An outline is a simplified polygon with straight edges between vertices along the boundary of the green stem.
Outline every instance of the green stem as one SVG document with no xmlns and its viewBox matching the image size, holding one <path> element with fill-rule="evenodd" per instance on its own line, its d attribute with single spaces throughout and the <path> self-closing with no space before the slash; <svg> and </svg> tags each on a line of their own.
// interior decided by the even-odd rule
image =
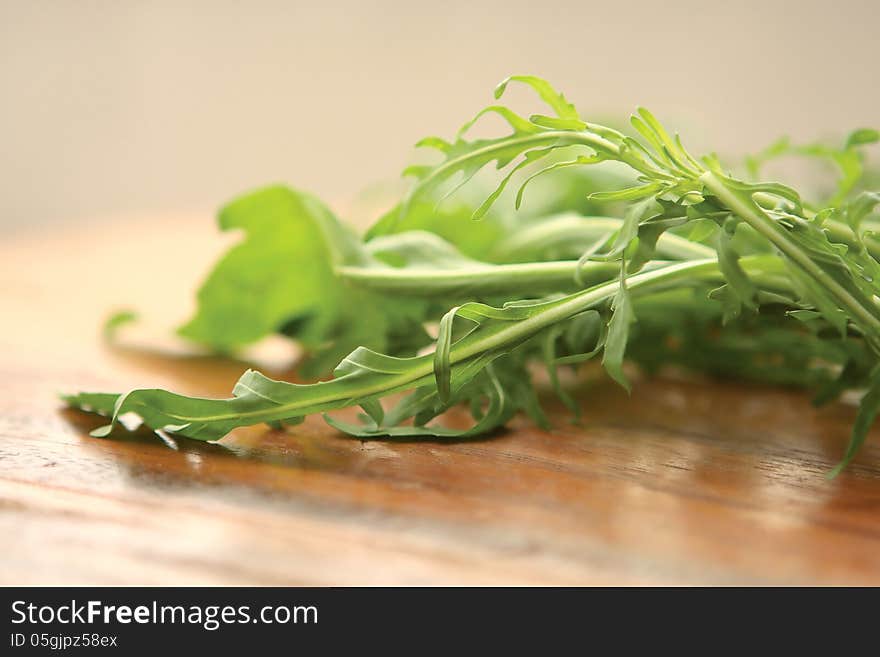
<svg viewBox="0 0 880 657">
<path fill-rule="evenodd" d="M 614 143 L 597 134 L 587 131 L 552 130 L 526 135 L 515 135 L 507 139 L 500 140 L 447 161 L 433 170 L 429 176 L 422 181 L 422 185 L 430 184 L 434 180 L 441 179 L 450 171 L 460 171 L 467 160 L 481 160 L 485 157 L 504 152 L 514 145 L 523 146 L 523 150 L 535 146 L 555 144 L 562 145 L 584 145 L 611 156 L 611 158 L 625 163 L 636 170 L 654 179 L 668 179 L 669 175 L 650 167 L 636 157 L 624 152 Z"/>
<path fill-rule="evenodd" d="M 403 294 L 425 298 L 441 296 L 465 297 L 509 293 L 534 294 L 580 289 L 616 278 L 619 268 L 616 263 L 602 262 L 588 262 L 580 264 L 580 286 L 577 282 L 578 262 L 574 260 L 498 264 L 479 263 L 451 268 L 427 267 L 408 267 L 404 268 L 350 265 L 336 268 L 337 274 L 351 284 L 382 293 Z M 546 228 L 553 234 L 564 234 L 567 241 L 574 242 L 588 241 L 613 232 L 622 226 L 623 220 L 605 217 L 561 216 L 546 222 Z M 658 255 L 676 260 L 693 260 L 714 258 L 714 249 L 667 232 L 659 237 L 657 248 Z M 524 240 L 514 239 L 500 243 L 494 255 L 514 259 L 519 251 L 527 250 L 531 244 L 545 240 L 544 225 L 539 224 L 522 232 Z M 645 266 L 650 269 L 671 264 L 661 259 Z"/>
<path fill-rule="evenodd" d="M 406 371 L 386 376 L 353 388 L 351 379 L 344 377 L 304 387 L 319 390 L 322 394 L 275 406 L 270 409 L 241 410 L 205 416 L 178 418 L 191 422 L 207 422 L 230 421 L 239 426 L 260 422 L 301 416 L 351 405 L 352 400 L 364 400 L 413 387 L 433 377 L 433 354 L 412 359 L 412 364 Z M 550 326 L 608 302 L 619 290 L 619 281 L 614 280 L 574 294 L 551 304 L 536 314 L 484 335 L 476 333 L 454 344 L 448 358 L 453 366 L 475 356 L 516 344 Z M 630 294 L 639 295 L 681 283 L 720 282 L 724 280 L 716 260 L 708 259 L 673 264 L 633 275 L 626 280 Z M 740 264 L 755 282 L 777 286 L 776 274 L 780 272 L 782 264 L 778 257 L 762 255 L 742 258 Z"/>
<path fill-rule="evenodd" d="M 557 216 L 548 218 L 520 230 L 496 244 L 490 254 L 493 261 L 504 261 L 531 260 L 537 244 L 579 245 L 593 242 L 619 230 L 623 224 L 623 219 L 600 216 L 585 216 L 574 214 L 562 214 Z M 659 259 L 684 260 L 702 259 L 714 257 L 715 249 L 669 232 L 664 232 L 660 237 L 657 244 L 657 251 Z"/>
<path fill-rule="evenodd" d="M 499 265 L 474 265 L 452 269 L 434 268 L 354 267 L 350 266 L 337 268 L 337 273 L 344 279 L 360 287 L 385 293 L 400 293 L 422 297 L 447 296 L 488 295 L 514 291 L 529 294 L 575 287 L 576 260 Z M 611 279 L 618 273 L 619 267 L 617 263 L 589 262 L 582 265 L 581 272 L 584 281 L 591 285 Z"/>
</svg>

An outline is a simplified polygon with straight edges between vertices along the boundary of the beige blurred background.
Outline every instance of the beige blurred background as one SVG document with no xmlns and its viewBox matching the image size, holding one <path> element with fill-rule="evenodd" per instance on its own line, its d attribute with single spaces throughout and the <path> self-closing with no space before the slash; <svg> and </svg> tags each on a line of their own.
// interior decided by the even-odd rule
<svg viewBox="0 0 880 657">
<path fill-rule="evenodd" d="M 841 135 L 851 127 L 880 124 L 880 87 L 877 70 L 878 0 L 730 2 L 582 1 L 405 2 L 400 0 L 324 2 L 66 1 L 0 0 L 0 144 L 0 228 L 19 231 L 42 226 L 197 213 L 208 215 L 222 202 L 250 187 L 281 180 L 316 193 L 342 208 L 353 204 L 378 182 L 392 180 L 412 156 L 411 145 L 425 134 L 450 135 L 462 121 L 490 100 L 492 85 L 511 72 L 535 73 L 551 79 L 586 113 L 624 115 L 641 104 L 685 131 L 690 145 L 738 154 L 762 146 L 784 132 L 800 139 Z"/>
</svg>

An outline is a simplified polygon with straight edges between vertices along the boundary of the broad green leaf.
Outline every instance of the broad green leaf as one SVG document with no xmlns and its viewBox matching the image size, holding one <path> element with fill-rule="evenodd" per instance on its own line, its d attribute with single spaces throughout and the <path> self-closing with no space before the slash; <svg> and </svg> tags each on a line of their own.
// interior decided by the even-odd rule
<svg viewBox="0 0 880 657">
<path fill-rule="evenodd" d="M 345 264 L 365 263 L 369 257 L 354 235 L 340 224 L 327 207 L 308 194 L 277 186 L 257 191 L 228 204 L 220 213 L 220 225 L 223 230 L 243 230 L 244 238 L 219 261 L 198 292 L 198 308 L 194 317 L 178 330 L 182 336 L 221 351 L 232 351 L 275 332 L 297 339 L 311 356 L 301 371 L 313 377 L 325 373 L 347 353 L 361 344 L 377 349 L 414 350 L 421 345 L 398 337 L 417 334 L 422 308 L 417 305 L 382 299 L 360 290 L 354 291 L 337 274 L 337 268 Z"/>
<path fill-rule="evenodd" d="M 326 207 L 310 195 L 283 187 L 270 187 L 238 199 L 221 210 L 218 222 L 222 230 L 242 230 L 245 237 L 219 261 L 198 291 L 198 312 L 179 330 L 182 336 L 220 350 L 230 350 L 251 343 L 277 331 L 294 320 L 301 320 L 295 335 L 309 346 L 320 344 L 344 312 L 347 301 L 345 291 L 335 278 L 334 264 L 343 261 L 356 244 L 356 239 L 341 226 Z"/>
</svg>

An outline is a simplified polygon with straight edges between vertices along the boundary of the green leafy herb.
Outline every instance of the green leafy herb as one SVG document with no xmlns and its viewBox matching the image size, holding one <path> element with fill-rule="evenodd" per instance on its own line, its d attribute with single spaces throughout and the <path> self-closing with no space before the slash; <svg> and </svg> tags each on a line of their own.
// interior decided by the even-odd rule
<svg viewBox="0 0 880 657">
<path fill-rule="evenodd" d="M 184 336 L 226 351 L 277 331 L 295 338 L 309 351 L 315 374 L 333 359 L 339 360 L 331 378 L 307 385 L 273 381 L 254 371 L 245 372 L 227 399 L 197 399 L 162 390 L 135 390 L 122 395 L 86 393 L 64 397 L 70 405 L 108 416 L 111 422 L 93 433 L 108 436 L 121 415 L 134 413 L 155 431 L 201 440 L 217 440 L 237 427 L 264 422 L 276 428 L 322 412 L 330 425 L 354 436 L 476 436 L 498 428 L 519 410 L 546 426 L 530 377 L 531 366 L 543 364 L 558 395 L 577 414 L 579 405 L 561 385 L 557 369 L 574 366 L 599 355 L 609 376 L 628 388 L 623 362 L 629 358 L 650 372 L 667 363 L 755 380 L 813 386 L 823 402 L 847 390 L 866 389 L 844 464 L 864 441 L 878 408 L 880 357 L 880 244 L 874 238 L 880 194 L 859 191 L 865 167 L 862 149 L 878 140 L 876 130 L 856 130 L 841 149 L 778 143 L 748 161 L 752 180 L 738 180 L 713 155 L 698 159 L 645 108 L 631 118 L 632 134 L 585 120 L 562 94 L 534 76 L 513 76 L 495 89 L 498 100 L 512 82 L 529 86 L 548 109 L 525 117 L 498 103 L 481 111 L 450 141 L 432 136 L 418 145 L 438 152 L 439 162 L 406 170 L 417 181 L 408 195 L 358 240 L 316 198 L 278 186 L 236 200 L 220 213 L 221 228 L 245 230 L 245 239 L 222 259 L 199 292 L 199 313 L 180 331 Z M 840 171 L 835 193 L 821 205 L 806 203 L 799 192 L 783 184 L 757 180 L 766 160 L 793 153 L 832 160 Z M 511 132 L 495 138 L 469 139 L 470 127 L 487 113 L 504 119 Z M 462 187 L 482 184 L 474 176 L 489 165 L 504 172 L 495 187 L 463 201 Z M 465 429 L 443 425 L 442 413 L 458 403 L 468 406 L 474 422 Z M 534 180 L 547 181 L 543 208 L 516 213 Z M 355 405 L 364 409 L 361 424 L 344 423 L 326 413 Z M 617 169 L 613 175 L 591 173 L 609 165 Z"/>
</svg>

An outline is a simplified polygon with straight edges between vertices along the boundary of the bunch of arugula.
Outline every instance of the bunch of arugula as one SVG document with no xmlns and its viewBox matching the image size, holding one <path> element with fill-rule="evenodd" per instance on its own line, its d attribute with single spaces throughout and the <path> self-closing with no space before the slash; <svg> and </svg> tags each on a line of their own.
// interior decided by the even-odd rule
<svg viewBox="0 0 880 657">
<path fill-rule="evenodd" d="M 233 202 L 220 213 L 221 229 L 243 229 L 247 237 L 223 257 L 198 293 L 199 311 L 180 334 L 221 351 L 230 351 L 275 332 L 297 339 L 310 354 L 302 370 L 314 378 L 338 361 L 330 379 L 306 385 L 272 380 L 251 369 L 243 374 L 228 399 L 197 399 L 154 388 L 120 394 L 86 393 L 65 397 L 67 404 L 112 418 L 92 435 L 107 436 L 122 414 L 133 413 L 155 431 L 213 442 L 239 426 L 266 423 L 280 428 L 321 412 L 330 425 L 354 436 L 474 436 L 494 430 L 521 409 L 546 426 L 530 377 L 533 362 L 545 365 L 557 394 L 577 414 L 579 406 L 559 383 L 558 367 L 572 367 L 598 356 L 609 376 L 628 389 L 624 356 L 651 371 L 665 364 L 764 381 L 813 386 L 823 402 L 850 390 L 864 390 L 848 449 L 837 471 L 853 458 L 880 408 L 880 242 L 873 237 L 880 194 L 860 190 L 864 159 L 860 148 L 880 139 L 876 130 L 857 130 L 840 149 L 817 145 L 797 147 L 783 140 L 748 160 L 749 181 L 732 177 L 714 155 L 698 160 L 644 108 L 631 118 L 634 135 L 583 120 L 572 104 L 546 82 L 533 76 L 514 76 L 495 88 L 499 99 L 511 81 L 525 84 L 535 91 L 553 113 L 525 117 L 500 104 L 487 107 L 464 126 L 453 142 L 430 136 L 418 145 L 439 151 L 439 163 L 408 168 L 416 183 L 407 197 L 359 238 L 314 197 L 283 187 L 266 188 Z M 767 160 L 791 154 L 830 159 L 841 172 L 835 190 L 826 200 L 812 203 L 784 184 L 754 180 Z M 450 195 L 490 164 L 507 171 L 495 190 L 474 203 Z M 498 138 L 469 139 L 472 124 L 488 112 L 500 116 L 512 131 Z M 450 406 L 468 403 L 474 424 L 465 430 L 445 427 L 438 419 Z M 353 405 L 364 409 L 361 424 L 343 423 L 325 412 Z M 511 180 L 519 181 L 514 200 L 518 213 L 497 210 Z M 524 204 L 525 190 L 539 185 L 546 179 L 538 204 Z M 599 175 L 581 174 L 605 163 L 612 170 Z"/>
</svg>

